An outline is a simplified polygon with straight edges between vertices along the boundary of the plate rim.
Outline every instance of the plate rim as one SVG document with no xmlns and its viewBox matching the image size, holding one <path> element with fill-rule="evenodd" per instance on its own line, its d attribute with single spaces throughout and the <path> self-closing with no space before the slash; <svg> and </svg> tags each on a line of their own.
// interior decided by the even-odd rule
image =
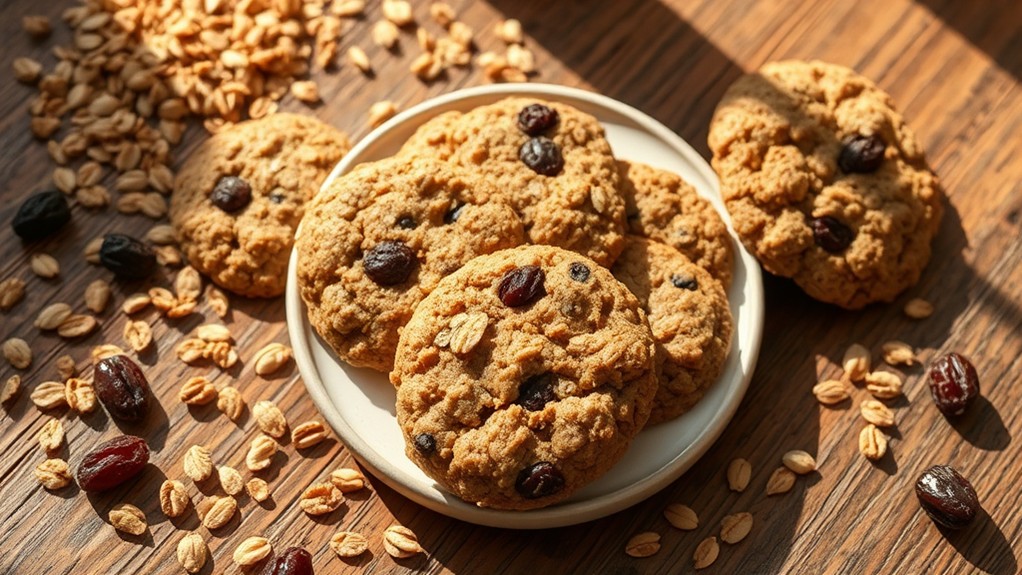
<svg viewBox="0 0 1022 575">
<path fill-rule="evenodd" d="M 629 105 L 609 97 L 582 89 L 550 84 L 498 84 L 460 89 L 425 100 L 395 115 L 361 139 L 338 163 L 323 182 L 321 189 L 352 168 L 359 157 L 397 126 L 430 111 L 466 100 L 491 97 L 495 100 L 512 95 L 535 96 L 583 101 L 593 106 L 608 109 L 633 122 L 682 156 L 710 188 L 715 197 L 710 198 L 726 223 L 734 245 L 736 259 L 741 258 L 747 275 L 744 293 L 753 325 L 749 346 L 743 346 L 739 361 L 743 374 L 735 392 L 723 403 L 708 427 L 703 429 L 692 443 L 654 473 L 627 487 L 590 500 L 561 503 L 553 506 L 527 511 L 507 511 L 476 507 L 466 502 L 431 496 L 405 484 L 382 470 L 385 465 L 377 465 L 375 451 L 351 438 L 360 436 L 339 412 L 327 393 L 314 359 L 306 333 L 309 328 L 304 305 L 297 288 L 297 250 L 293 247 L 288 266 L 285 300 L 286 323 L 294 357 L 304 385 L 318 408 L 352 456 L 372 474 L 403 496 L 424 507 L 453 518 L 484 526 L 520 529 L 554 528 L 587 522 L 621 511 L 653 495 L 678 479 L 705 454 L 730 423 L 748 388 L 756 366 L 763 334 L 764 300 L 761 269 L 756 261 L 737 240 L 726 210 L 722 210 L 718 179 L 706 161 L 686 141 L 654 118 Z"/>
</svg>

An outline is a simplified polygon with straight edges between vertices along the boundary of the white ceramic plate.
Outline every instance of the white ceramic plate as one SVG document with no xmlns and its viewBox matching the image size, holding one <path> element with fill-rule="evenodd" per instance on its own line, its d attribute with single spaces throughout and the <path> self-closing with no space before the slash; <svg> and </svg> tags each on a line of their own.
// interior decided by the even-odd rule
<svg viewBox="0 0 1022 575">
<path fill-rule="evenodd" d="M 589 521 L 619 511 L 644 499 L 673 482 L 701 457 L 724 429 L 737 408 L 751 379 L 760 346 L 763 318 L 763 297 L 760 267 L 737 241 L 733 284 L 729 296 L 736 327 L 733 344 L 722 375 L 693 410 L 672 421 L 642 431 L 621 461 L 604 476 L 556 506 L 524 512 L 502 511 L 475 507 L 442 490 L 404 455 L 404 442 L 395 417 L 395 391 L 384 374 L 347 365 L 311 329 L 297 287 L 294 252 L 289 266 L 286 299 L 288 329 L 298 368 L 317 407 L 352 453 L 371 473 L 411 500 L 440 513 L 472 523 L 499 527 L 528 529 L 556 527 Z M 613 99 L 577 89 L 537 84 L 503 84 L 460 90 L 429 100 L 395 116 L 356 145 L 327 178 L 327 183 L 361 163 L 392 156 L 419 125 L 443 111 L 468 109 L 512 95 L 528 96 L 565 102 L 597 117 L 603 124 L 616 157 L 640 161 L 678 173 L 712 201 L 722 215 L 726 213 L 721 202 L 716 177 L 704 160 L 682 139 L 654 119 Z"/>
</svg>

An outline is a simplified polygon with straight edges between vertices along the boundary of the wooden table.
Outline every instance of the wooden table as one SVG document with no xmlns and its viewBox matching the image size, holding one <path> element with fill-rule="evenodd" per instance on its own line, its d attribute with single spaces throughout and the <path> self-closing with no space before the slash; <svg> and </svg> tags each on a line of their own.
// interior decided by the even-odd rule
<svg viewBox="0 0 1022 575">
<path fill-rule="evenodd" d="M 69 438 L 62 454 L 75 467 L 86 450 L 121 431 L 101 410 L 82 419 L 64 410 L 41 413 L 28 399 L 34 385 L 55 377 L 54 359 L 68 352 L 85 368 L 92 345 L 120 341 L 125 317 L 113 306 L 101 315 L 100 331 L 70 344 L 31 326 L 38 311 L 49 302 L 68 301 L 81 311 L 84 285 L 109 273 L 82 260 L 83 243 L 109 230 L 142 235 L 153 223 L 145 217 L 75 209 L 74 224 L 53 239 L 26 245 L 15 239 L 7 225 L 23 197 L 51 186 L 48 152 L 29 135 L 26 108 L 35 91 L 15 83 L 8 72 L 15 56 L 47 57 L 48 47 L 69 39 L 58 13 L 72 2 L 11 1 L 0 6 L 0 129 L 4 135 L 0 159 L 0 278 L 23 277 L 29 285 L 25 300 L 0 317 L 0 338 L 23 337 L 36 353 L 20 397 L 0 413 L 0 573 L 179 573 L 175 545 L 187 529 L 202 532 L 214 556 L 202 573 L 237 573 L 230 554 L 244 537 L 264 534 L 278 550 L 300 544 L 312 551 L 318 573 L 687 573 L 697 543 L 718 532 L 724 515 L 751 510 L 756 522 L 749 537 L 737 545 L 724 545 L 709 573 L 1018 573 L 1022 540 L 1019 431 L 1022 276 L 1019 214 L 1022 209 L 1022 4 L 1012 0 L 977 3 L 951 0 L 773 1 L 713 0 L 528 0 L 452 1 L 484 50 L 499 47 L 491 25 L 505 16 L 522 20 L 540 69 L 534 80 L 588 88 L 629 103 L 661 120 L 707 156 L 706 132 L 715 104 L 732 80 L 766 61 L 787 58 L 818 58 L 855 67 L 891 93 L 914 128 L 947 189 L 947 212 L 934 245 L 934 256 L 919 284 L 893 304 L 850 313 L 812 301 L 786 280 L 767 277 L 766 333 L 752 385 L 726 432 L 690 471 L 663 491 L 628 510 L 578 526 L 528 532 L 483 528 L 446 518 L 410 502 L 377 480 L 334 513 L 312 520 L 296 505 L 303 488 L 354 460 L 335 438 L 301 455 L 289 444 L 269 477 L 273 502 L 264 506 L 242 498 L 242 518 L 210 535 L 192 512 L 175 521 L 163 517 L 155 494 L 164 477 L 183 478 L 181 457 L 193 442 L 210 445 L 217 462 L 241 468 L 248 443 L 257 432 L 251 417 L 232 425 L 211 406 L 189 409 L 175 397 L 182 380 L 202 373 L 239 388 L 250 406 L 260 399 L 276 400 L 293 424 L 318 416 L 294 367 L 269 380 L 255 376 L 250 365 L 227 372 L 185 366 L 174 358 L 175 343 L 212 315 L 208 309 L 174 323 L 143 314 L 155 330 L 158 350 L 140 357 L 165 415 L 139 428 L 123 428 L 150 438 L 154 462 L 133 486 L 89 496 L 74 486 L 49 494 L 36 483 L 32 470 L 45 457 L 34 439 L 45 420 L 60 417 Z M 971 357 L 980 375 L 984 397 L 962 420 L 950 424 L 931 404 L 922 367 L 906 369 L 905 399 L 894 404 L 897 422 L 888 456 L 874 465 L 857 453 L 857 435 L 863 424 L 852 401 L 832 410 L 818 405 L 809 390 L 819 379 L 839 377 L 841 355 L 853 341 L 867 345 L 878 362 L 880 345 L 894 338 L 916 345 L 923 362 L 951 349 Z M 371 103 L 388 98 L 404 107 L 456 88 L 486 83 L 478 66 L 426 85 L 406 71 L 417 50 L 406 32 L 403 53 L 393 57 L 370 50 L 378 75 L 367 80 L 350 67 L 316 76 L 327 103 L 311 108 L 287 98 L 282 109 L 314 114 L 358 138 L 368 133 L 366 114 Z M 968 530 L 944 534 L 921 512 L 912 490 L 918 474 L 936 463 L 951 463 L 972 480 L 985 512 Z M 270 341 L 287 342 L 282 301 L 234 300 L 228 321 L 243 359 Z M 820 468 L 783 496 L 765 497 L 766 480 L 788 449 L 804 449 L 815 455 Z M 427 553 L 396 561 L 383 551 L 380 532 L 395 521 L 414 529 Z M 118 534 L 106 521 L 107 510 L 122 500 L 143 508 L 151 526 L 142 538 Z M 341 528 L 369 536 L 369 552 L 355 560 L 339 560 L 325 544 Z M 56 32 L 47 42 L 33 43 L 19 28 L 22 15 L 42 12 L 54 18 Z M 662 549 L 652 557 L 637 560 L 623 553 L 629 536 L 649 530 L 662 534 Z M 754 467 L 751 485 L 743 494 L 728 491 L 723 471 L 735 457 L 746 457 Z M 672 502 L 688 503 L 699 514 L 699 528 L 688 533 L 671 528 L 661 513 Z M 59 280 L 40 280 L 27 270 L 31 253 L 50 252 L 63 266 Z M 341 44 L 369 46 L 369 24 L 380 16 L 375 1 Z M 933 301 L 937 313 L 922 322 L 906 319 L 900 307 L 914 295 Z M 178 163 L 206 134 L 195 125 L 175 153 Z M 135 286 L 115 286 L 116 305 Z M 416 2 L 419 21 L 428 20 L 425 2 Z M 194 501 L 204 495 L 185 478 Z M 15 370 L 0 365 L 3 381 Z"/>
</svg>

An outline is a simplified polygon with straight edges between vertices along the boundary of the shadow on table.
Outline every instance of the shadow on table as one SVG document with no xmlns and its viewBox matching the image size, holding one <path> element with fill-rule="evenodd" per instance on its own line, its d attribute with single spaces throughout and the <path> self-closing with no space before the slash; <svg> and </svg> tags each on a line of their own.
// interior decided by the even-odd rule
<svg viewBox="0 0 1022 575">
<path fill-rule="evenodd" d="M 1022 4 L 1016 0 L 992 0 L 980 3 L 955 0 L 915 0 L 918 4 L 923 5 L 948 26 L 954 29 L 963 36 L 974 46 L 995 61 L 1000 68 L 1009 73 L 1017 80 L 1022 78 Z"/>
</svg>

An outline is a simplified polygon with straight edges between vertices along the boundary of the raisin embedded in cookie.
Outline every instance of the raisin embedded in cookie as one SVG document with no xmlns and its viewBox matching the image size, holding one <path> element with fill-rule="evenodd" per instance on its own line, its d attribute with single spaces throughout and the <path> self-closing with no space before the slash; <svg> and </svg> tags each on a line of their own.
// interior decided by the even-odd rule
<svg viewBox="0 0 1022 575">
<path fill-rule="evenodd" d="M 530 243 L 553 245 L 583 254 L 603 265 L 610 265 L 621 251 L 625 224 L 625 209 L 614 158 L 600 123 L 593 117 L 565 104 L 515 96 L 467 112 L 445 112 L 421 126 L 402 148 L 401 154 L 431 156 L 476 170 L 498 187 L 501 197 L 521 215 Z"/>
<path fill-rule="evenodd" d="M 686 412 L 701 399 L 706 389 L 717 380 L 723 369 L 730 346 L 733 322 L 727 297 L 722 285 L 704 269 L 670 246 L 635 236 L 627 236 L 624 251 L 610 271 L 637 297 L 646 313 L 660 352 L 661 375 L 648 426 L 669 420 Z"/>
<path fill-rule="evenodd" d="M 312 117 L 289 114 L 277 114 L 260 119 L 243 122 L 215 134 L 190 155 L 176 178 L 170 209 L 170 220 L 179 235 L 181 246 L 192 266 L 221 286 L 237 294 L 254 297 L 274 297 L 283 293 L 295 230 L 304 212 L 305 203 L 316 193 L 324 179 L 350 147 L 346 135 Z"/>
<path fill-rule="evenodd" d="M 895 109 L 890 97 L 872 82 L 847 68 L 821 62 L 786 61 L 767 64 L 759 72 L 742 77 L 731 86 L 718 106 L 711 123 L 708 141 L 732 223 L 742 240 L 768 272 L 791 278 L 812 297 L 854 310 L 876 301 L 891 301 L 902 291 L 916 283 L 930 256 L 930 244 L 942 218 L 942 195 L 937 177 L 930 170 L 915 135 Z"/>
<path fill-rule="evenodd" d="M 729 287 L 732 276 L 733 254 L 732 241 L 724 222 L 710 201 L 699 195 L 695 188 L 676 174 L 638 162 L 618 161 L 625 198 L 629 232 L 672 246 L 721 281 L 725 288 Z"/>
<path fill-rule="evenodd" d="M 406 324 L 417 304 L 445 277 L 476 256 L 523 244 L 522 224 L 512 209 L 494 198 L 493 188 L 475 175 L 438 161 L 422 158 L 394 158 L 360 165 L 325 188 L 310 202 L 297 242 L 297 276 L 300 293 L 307 306 L 310 322 L 322 339 L 333 348 L 340 358 L 351 364 L 388 372 L 392 367 L 400 329 Z"/>
<path fill-rule="evenodd" d="M 391 381 L 398 386 L 397 418 L 406 439 L 406 454 L 443 487 L 463 499 L 483 507 L 522 510 L 546 506 L 564 499 L 611 468 L 646 423 L 656 389 L 656 346 L 645 315 L 635 297 L 603 267 L 578 254 L 551 246 L 524 246 L 477 258 L 444 280 L 419 306 L 402 333 Z"/>
</svg>

